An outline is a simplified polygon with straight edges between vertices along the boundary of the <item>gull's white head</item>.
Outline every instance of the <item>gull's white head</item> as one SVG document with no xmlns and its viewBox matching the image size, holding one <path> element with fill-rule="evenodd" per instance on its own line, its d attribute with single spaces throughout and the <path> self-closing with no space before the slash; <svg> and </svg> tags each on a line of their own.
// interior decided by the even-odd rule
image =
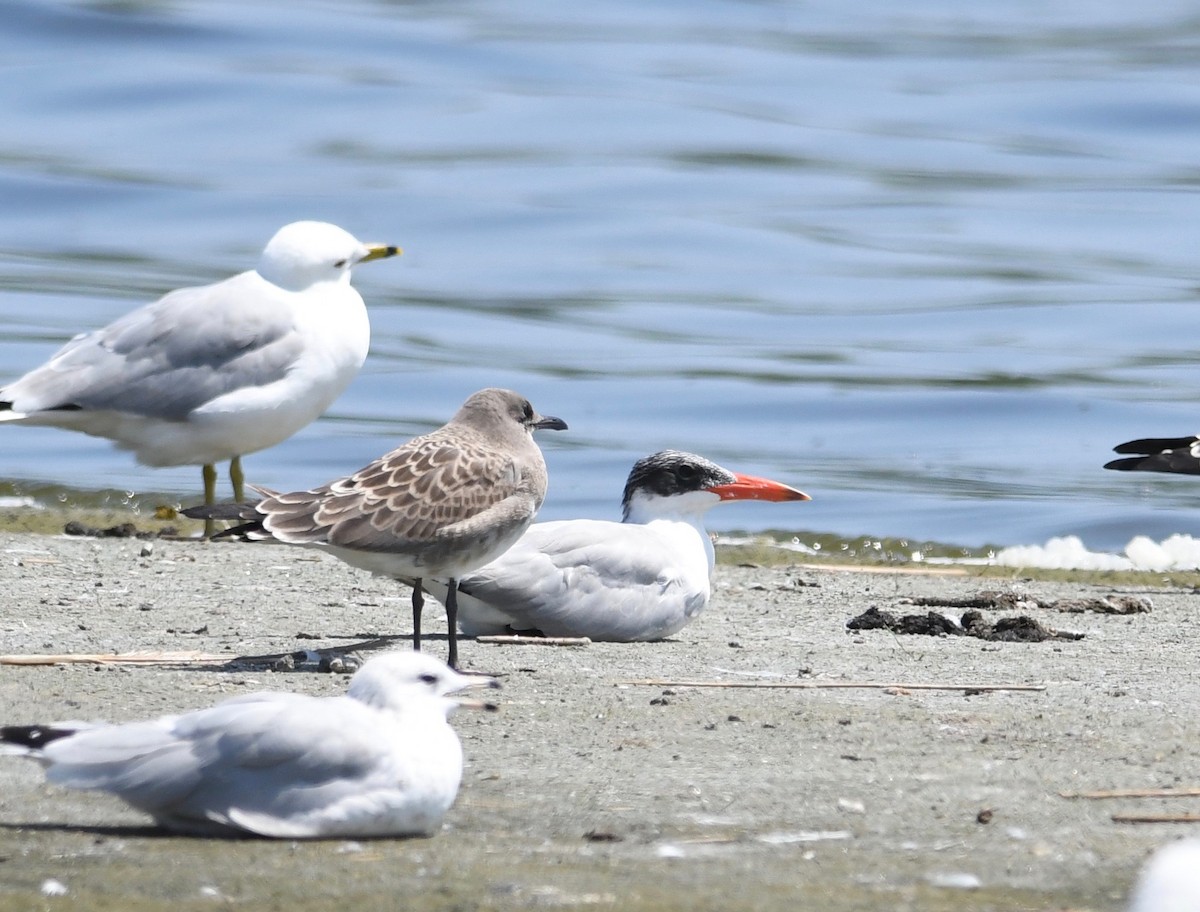
<svg viewBox="0 0 1200 912">
<path fill-rule="evenodd" d="M 398 247 L 376 244 L 364 244 L 340 227 L 326 222 L 299 221 L 284 226 L 270 240 L 263 251 L 257 270 L 264 279 L 289 291 L 301 291 L 315 284 L 325 282 L 348 282 L 350 269 L 358 263 L 394 256 L 401 252 Z"/>
<path fill-rule="evenodd" d="M 1200 839 L 1187 839 L 1167 844 L 1156 851 L 1144 866 L 1130 901 L 1129 912 L 1194 912 L 1200 908 Z"/>
<path fill-rule="evenodd" d="M 411 651 L 401 651 L 375 657 L 367 661 L 352 678 L 347 692 L 349 696 L 375 708 L 401 711 L 421 703 L 438 705 L 447 713 L 460 703 L 447 699 L 449 695 L 468 688 L 498 686 L 495 680 L 487 677 L 462 675 L 438 659 L 426 653 Z"/>
</svg>

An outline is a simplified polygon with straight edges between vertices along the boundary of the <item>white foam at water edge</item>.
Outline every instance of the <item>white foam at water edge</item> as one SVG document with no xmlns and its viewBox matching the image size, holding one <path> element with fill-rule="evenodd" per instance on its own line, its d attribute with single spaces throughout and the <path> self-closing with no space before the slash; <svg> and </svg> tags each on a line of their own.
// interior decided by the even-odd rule
<svg viewBox="0 0 1200 912">
<path fill-rule="evenodd" d="M 41 510 L 46 508 L 31 497 L 15 496 L 0 496 L 0 509 L 30 509 Z"/>
<path fill-rule="evenodd" d="M 1077 536 L 1054 537 L 1042 545 L 1024 545 L 1005 548 L 997 552 L 992 563 L 1001 566 L 1054 569 L 1177 571 L 1200 569 L 1200 541 L 1188 535 L 1176 534 L 1158 543 L 1145 536 L 1135 536 L 1125 547 L 1123 555 L 1089 551 Z"/>
<path fill-rule="evenodd" d="M 1186 534 L 1176 534 L 1158 543 L 1145 536 L 1136 536 L 1126 545 L 1122 554 L 1090 551 L 1078 536 L 1051 537 L 1044 545 L 1020 545 L 1003 548 L 986 557 L 927 557 L 917 550 L 910 554 L 911 561 L 933 564 L 988 565 L 1035 569 L 1119 570 L 1136 570 L 1160 572 L 1195 570 L 1200 569 L 1200 541 Z M 791 542 L 778 542 L 758 537 L 719 535 L 715 541 L 719 545 L 763 544 L 811 556 L 822 556 L 822 551 L 806 546 L 795 539 Z M 826 557 L 838 555 L 826 553 Z"/>
</svg>

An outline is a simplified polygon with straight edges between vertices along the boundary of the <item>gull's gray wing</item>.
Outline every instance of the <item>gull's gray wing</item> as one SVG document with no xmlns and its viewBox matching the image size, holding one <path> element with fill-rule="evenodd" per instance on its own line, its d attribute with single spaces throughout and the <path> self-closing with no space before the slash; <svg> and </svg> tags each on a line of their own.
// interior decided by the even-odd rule
<svg viewBox="0 0 1200 912">
<path fill-rule="evenodd" d="M 0 397 L 16 412 L 27 414 L 49 410 L 111 410 L 181 421 L 193 410 L 224 394 L 240 388 L 265 385 L 282 378 L 304 348 L 284 294 L 251 271 L 212 285 L 181 289 L 124 316 L 104 328 L 75 337 L 43 365 L 1 390 Z"/>
<path fill-rule="evenodd" d="M 97 728 L 47 745 L 48 779 L 64 786 L 110 791 L 169 826 L 184 829 L 207 823 L 251 829 L 264 835 L 308 835 L 292 822 L 343 798 L 384 786 L 397 787 L 372 736 L 377 726 L 372 710 L 349 697 L 318 699 L 296 694 L 257 694 L 226 701 L 213 708 L 148 722 Z M 239 812 L 255 819 L 253 827 L 237 823 Z"/>
</svg>

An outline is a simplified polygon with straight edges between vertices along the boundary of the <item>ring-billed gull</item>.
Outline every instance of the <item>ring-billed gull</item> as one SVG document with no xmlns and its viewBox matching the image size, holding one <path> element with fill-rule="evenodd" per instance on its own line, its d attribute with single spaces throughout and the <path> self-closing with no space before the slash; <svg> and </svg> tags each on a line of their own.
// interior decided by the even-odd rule
<svg viewBox="0 0 1200 912">
<path fill-rule="evenodd" d="M 534 631 L 549 636 L 577 636 L 602 641 L 644 641 L 661 639 L 679 631 L 708 605 L 714 561 L 713 545 L 705 526 L 705 514 L 719 503 L 736 500 L 809 501 L 807 494 L 778 482 L 732 472 L 700 456 L 680 451 L 662 451 L 635 462 L 623 492 L 623 521 L 573 520 L 533 524 L 517 543 L 489 564 L 458 579 L 457 614 L 461 629 L 468 636 Z M 434 583 L 426 588 L 439 599 L 446 593 Z"/>
<path fill-rule="evenodd" d="M 282 494 L 255 487 L 265 497 L 259 503 L 230 508 L 194 508 L 183 512 L 195 517 L 251 520 L 222 534 L 250 540 L 269 540 L 320 548 L 356 567 L 413 584 L 413 648 L 421 649 L 422 580 L 446 580 L 450 666 L 457 666 L 456 580 L 507 550 L 528 528 L 545 498 L 548 477 L 544 459 L 531 434 L 538 429 L 567 429 L 560 418 L 540 416 L 526 398 L 510 390 L 490 388 L 471 395 L 447 424 L 386 454 L 354 474 L 310 490 Z"/>
<path fill-rule="evenodd" d="M 427 835 L 435 832 L 458 792 L 462 769 L 461 744 L 446 718 L 457 705 L 486 706 L 452 700 L 448 695 L 470 687 L 496 684 L 492 679 L 460 675 L 432 656 L 403 651 L 370 658 L 352 678 L 345 696 L 319 697 L 273 691 L 243 695 L 202 710 L 126 724 L 14 726 L 0 728 L 3 752 L 31 756 L 45 767 L 47 780 L 62 786 L 111 792 L 170 830 L 205 835 L 248 833 L 281 838 L 304 838 Z"/>
<path fill-rule="evenodd" d="M 356 375 L 365 360 L 371 335 L 364 300 L 349 284 L 351 267 L 398 254 L 399 247 L 362 243 L 337 225 L 302 220 L 282 227 L 265 247 L 257 268 L 214 284 L 176 290 L 98 330 L 76 336 L 42 366 L 0 389 L 0 420 L 60 427 L 110 439 L 148 466 L 202 464 L 206 504 L 215 502 L 216 462 L 229 460 L 235 500 L 244 500 L 241 456 L 279 443 L 321 415 Z"/>
</svg>

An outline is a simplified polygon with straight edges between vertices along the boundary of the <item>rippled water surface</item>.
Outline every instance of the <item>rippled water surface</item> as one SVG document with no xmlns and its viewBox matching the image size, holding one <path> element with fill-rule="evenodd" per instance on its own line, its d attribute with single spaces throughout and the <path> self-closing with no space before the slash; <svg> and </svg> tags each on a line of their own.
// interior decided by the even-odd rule
<svg viewBox="0 0 1200 912">
<path fill-rule="evenodd" d="M 572 425 L 569 433 L 543 436 L 553 483 L 542 517 L 612 516 L 631 461 L 662 446 L 695 450 L 740 470 L 779 477 L 812 493 L 812 504 L 722 506 L 715 528 L 773 528 L 1004 544 L 1075 532 L 1095 547 L 1200 527 L 1200 481 L 1102 472 L 1111 445 L 1133 437 L 1197 432 L 1200 139 L 1200 13 L 1187 3 L 803 2 L 271 2 L 11 2 L 0 38 L 0 377 L 11 378 L 43 361 L 59 342 L 181 285 L 207 282 L 249 267 L 274 229 L 299 217 L 333 220 L 361 237 L 403 245 L 405 258 L 363 268 L 355 278 L 371 309 L 375 336 L 366 369 L 325 420 L 246 462 L 252 482 L 303 488 L 351 470 L 405 438 L 440 423 L 477 387 L 509 385 Z M 58 431 L 3 427 L 0 479 L 53 497 L 38 483 L 194 496 L 197 469 L 145 470 L 102 441 Z"/>
</svg>

